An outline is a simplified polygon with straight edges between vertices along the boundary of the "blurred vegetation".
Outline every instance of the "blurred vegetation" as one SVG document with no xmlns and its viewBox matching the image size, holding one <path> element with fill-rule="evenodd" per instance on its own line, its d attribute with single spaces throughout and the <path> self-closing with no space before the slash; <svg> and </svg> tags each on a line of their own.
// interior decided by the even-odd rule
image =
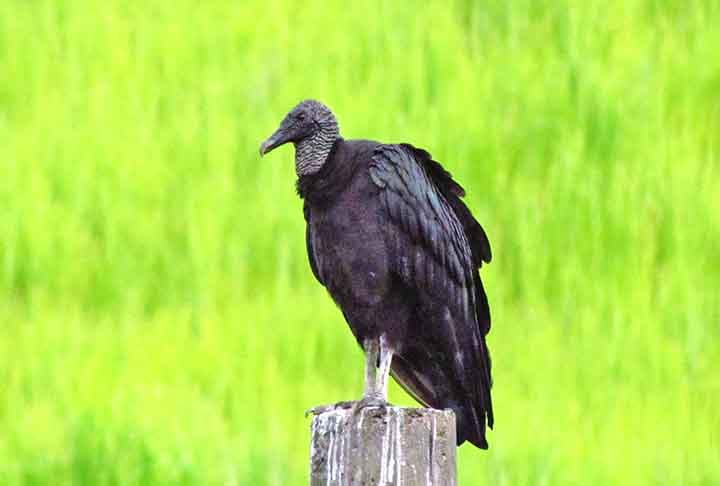
<svg viewBox="0 0 720 486">
<path fill-rule="evenodd" d="M 360 396 L 362 357 L 341 316 L 307 268 L 300 200 L 295 196 L 290 147 L 259 160 L 257 146 L 296 102 L 313 96 L 334 108 L 346 137 L 412 142 L 433 152 L 468 190 L 467 201 L 489 233 L 496 259 L 482 270 L 494 317 L 490 343 L 494 358 L 496 423 L 488 453 L 463 446 L 459 465 L 462 484 L 527 485 L 611 484 L 720 485 L 720 3 L 716 0 L 505 1 L 401 2 L 173 1 L 6 0 L 0 4 L 0 484 L 299 485 L 307 482 L 309 423 L 301 414 L 309 406 Z M 395 387 L 390 399 L 405 405 L 413 402 Z"/>
</svg>

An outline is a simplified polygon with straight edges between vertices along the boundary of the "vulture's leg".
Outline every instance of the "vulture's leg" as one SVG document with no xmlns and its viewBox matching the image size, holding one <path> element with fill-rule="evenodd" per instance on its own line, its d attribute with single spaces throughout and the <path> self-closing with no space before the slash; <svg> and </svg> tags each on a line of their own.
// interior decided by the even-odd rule
<svg viewBox="0 0 720 486">
<path fill-rule="evenodd" d="M 312 414 L 316 415 L 338 409 L 351 409 L 355 412 L 367 406 L 373 405 L 377 406 L 386 404 L 384 398 L 381 400 L 377 390 L 376 369 L 380 345 L 380 341 L 377 339 L 367 339 L 363 341 L 363 349 L 365 353 L 365 387 L 362 400 L 356 401 L 343 401 L 333 404 L 313 407 L 305 412 L 305 416 Z"/>
<path fill-rule="evenodd" d="M 342 401 L 335 404 L 314 407 L 306 411 L 305 415 L 318 414 L 339 409 L 351 409 L 354 414 L 367 407 L 385 407 L 389 405 L 387 401 L 387 389 L 388 379 L 393 352 L 384 335 L 379 338 L 368 339 L 363 342 L 363 347 L 365 354 L 365 387 L 362 399 L 358 401 Z"/>
<path fill-rule="evenodd" d="M 379 347 L 379 343 L 377 339 L 368 339 L 364 341 L 363 346 L 365 353 L 365 389 L 364 387 L 363 397 L 374 396 L 377 385 L 376 374 L 376 367 L 378 359 Z"/>
<path fill-rule="evenodd" d="M 366 358 L 366 386 L 363 398 L 354 404 L 352 408 L 354 414 L 366 407 L 385 407 L 389 405 L 387 401 L 387 385 L 393 351 L 389 346 L 384 335 L 378 339 L 370 340 L 365 342 Z M 378 367 L 378 347 L 379 349 L 379 370 Z"/>
<path fill-rule="evenodd" d="M 377 391 L 380 397 L 383 401 L 387 402 L 388 379 L 391 366 L 391 363 L 394 351 L 390 346 L 384 334 L 380 338 L 380 360 L 378 373 L 379 375 L 377 382 Z"/>
</svg>

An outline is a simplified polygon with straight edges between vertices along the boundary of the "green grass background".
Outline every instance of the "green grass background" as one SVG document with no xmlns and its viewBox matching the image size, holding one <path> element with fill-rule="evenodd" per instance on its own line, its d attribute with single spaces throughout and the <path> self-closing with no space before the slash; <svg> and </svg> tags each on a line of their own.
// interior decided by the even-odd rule
<svg viewBox="0 0 720 486">
<path fill-rule="evenodd" d="M 458 468 L 463 485 L 720 485 L 720 4 L 717 0 L 461 1 L 398 2 L 238 1 L 3 0 L 0 4 L 0 485 L 206 485 L 299 485 L 307 483 L 309 423 L 301 413 L 310 406 L 360 396 L 363 359 L 341 316 L 309 271 L 304 248 L 304 226 L 289 146 L 261 160 L 256 149 L 294 103 L 311 96 L 327 102 L 338 115 L 344 136 L 412 142 L 431 151 L 468 189 L 467 201 L 490 235 L 495 259 L 483 271 L 494 319 L 489 341 L 494 360 L 496 421 L 489 452 L 461 447 Z M 390 398 L 404 405 L 413 401 L 395 387 Z"/>
</svg>

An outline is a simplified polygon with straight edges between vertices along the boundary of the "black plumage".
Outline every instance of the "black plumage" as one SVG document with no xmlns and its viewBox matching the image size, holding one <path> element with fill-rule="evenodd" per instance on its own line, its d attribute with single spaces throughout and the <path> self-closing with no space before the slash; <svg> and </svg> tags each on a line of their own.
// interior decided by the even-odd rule
<svg viewBox="0 0 720 486">
<path fill-rule="evenodd" d="M 341 309 L 353 333 L 367 355 L 365 397 L 353 407 L 386 404 L 386 378 L 388 373 L 421 404 L 435 408 L 451 408 L 456 412 L 458 445 L 466 440 L 486 449 L 485 427 L 493 425 L 490 358 L 485 338 L 490 329 L 490 312 L 478 269 L 492 258 L 487 235 L 462 200 L 465 191 L 429 153 L 408 144 L 386 144 L 363 140 L 341 139 L 335 118 L 324 104 L 309 99 L 290 111 L 277 131 L 261 146 L 261 155 L 286 142 L 293 142 L 296 149 L 297 192 L 304 201 L 307 249 L 312 272 Z"/>
</svg>

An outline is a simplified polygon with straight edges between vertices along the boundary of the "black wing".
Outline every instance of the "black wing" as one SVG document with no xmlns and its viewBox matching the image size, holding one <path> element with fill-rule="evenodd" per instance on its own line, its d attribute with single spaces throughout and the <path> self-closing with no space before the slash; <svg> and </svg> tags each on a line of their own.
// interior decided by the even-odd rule
<svg viewBox="0 0 720 486">
<path fill-rule="evenodd" d="M 428 175 L 442 193 L 462 225 L 471 249 L 473 266 L 479 270 L 483 262 L 489 263 L 493 259 L 489 240 L 483 228 L 473 216 L 461 198 L 465 196 L 465 191 L 437 161 L 433 160 L 428 152 L 408 144 L 400 144 L 403 148 L 411 152 L 415 160 L 422 165 Z M 474 279 L 476 299 L 477 317 L 483 336 L 489 332 L 491 323 L 488 302 L 478 272 L 474 272 Z"/>
<path fill-rule="evenodd" d="M 478 272 L 483 261 L 489 262 L 491 258 L 490 246 L 484 231 L 461 200 L 464 191 L 438 163 L 425 151 L 404 145 L 382 145 L 376 149 L 369 169 L 370 177 L 378 188 L 382 206 L 390 223 L 386 229 L 386 237 L 393 256 L 393 271 L 411 288 L 427 299 L 441 300 L 448 308 L 452 317 L 443 332 L 441 345 L 449 351 L 460 352 L 469 362 L 453 359 L 454 373 L 460 380 L 474 411 L 481 417 L 483 431 L 486 416 L 488 424 L 492 427 L 493 417 L 490 395 L 491 380 L 489 354 L 483 338 L 490 328 L 489 310 Z M 403 383 L 401 377 L 401 385 L 422 402 L 426 402 L 418 383 Z"/>
</svg>

